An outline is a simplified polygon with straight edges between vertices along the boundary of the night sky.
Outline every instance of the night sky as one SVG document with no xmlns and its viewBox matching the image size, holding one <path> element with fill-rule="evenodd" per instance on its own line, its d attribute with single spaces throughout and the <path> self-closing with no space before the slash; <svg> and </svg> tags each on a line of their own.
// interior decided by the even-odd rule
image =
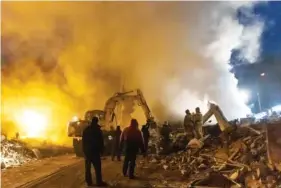
<svg viewBox="0 0 281 188">
<path fill-rule="evenodd" d="M 236 53 L 237 54 L 240 52 L 234 51 L 233 53 L 231 63 L 234 67 L 235 76 L 239 81 L 239 88 L 246 90 L 251 94 L 251 98 L 248 105 L 253 104 L 253 113 L 258 111 L 257 93 L 260 93 L 261 105 L 263 110 L 271 107 L 275 105 L 281 104 L 281 2 L 268 2 L 266 3 L 262 3 L 256 6 L 254 10 L 255 14 L 259 16 L 264 22 L 264 31 L 261 38 L 261 48 L 260 57 L 258 61 L 254 64 L 250 64 L 241 59 L 237 59 Z M 238 14 L 238 16 L 240 23 L 246 24 L 252 20 L 243 20 L 243 15 Z M 265 73 L 265 76 L 260 76 L 261 73 Z"/>
</svg>

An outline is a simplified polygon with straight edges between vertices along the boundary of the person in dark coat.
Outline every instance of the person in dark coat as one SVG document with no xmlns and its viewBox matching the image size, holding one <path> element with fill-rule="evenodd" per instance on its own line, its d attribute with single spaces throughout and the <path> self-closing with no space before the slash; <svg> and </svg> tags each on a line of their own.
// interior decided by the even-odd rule
<svg viewBox="0 0 281 188">
<path fill-rule="evenodd" d="M 163 140 L 167 143 L 169 143 L 171 140 L 170 135 L 172 131 L 168 123 L 168 121 L 165 121 L 163 125 L 160 133 L 162 137 Z"/>
<path fill-rule="evenodd" d="M 142 126 L 142 129 L 141 129 L 144 141 L 144 143 L 146 154 L 148 150 L 148 144 L 150 135 L 149 131 L 150 123 L 148 119 L 146 124 Z"/>
<path fill-rule="evenodd" d="M 91 171 L 91 164 L 93 164 L 95 170 L 96 178 L 96 185 L 99 186 L 106 186 L 107 184 L 102 180 L 101 165 L 101 154 L 103 153 L 104 147 L 104 143 L 103 136 L 102 132 L 98 123 L 98 118 L 94 116 L 91 123 L 88 127 L 87 126 L 83 132 L 82 138 L 83 150 L 85 158 L 85 179 L 88 186 L 93 186 Z"/>
<path fill-rule="evenodd" d="M 120 147 L 120 137 L 122 132 L 120 126 L 117 126 L 116 130 L 114 132 L 113 137 L 113 141 L 112 156 L 112 161 L 114 161 L 115 156 L 117 156 L 117 160 L 120 161 L 121 161 L 121 159 L 120 154 L 121 156 Z"/>
<path fill-rule="evenodd" d="M 125 128 L 121 135 L 121 144 L 122 146 L 124 142 L 125 150 L 125 157 L 123 165 L 123 175 L 125 176 L 129 175 L 130 180 L 135 178 L 134 174 L 134 170 L 136 161 L 136 157 L 139 150 L 140 148 L 141 150 L 144 155 L 145 151 L 143 139 L 141 132 L 138 128 L 138 123 L 136 119 L 132 119 L 129 127 Z M 129 169 L 129 174 L 127 174 L 127 173 Z"/>
</svg>

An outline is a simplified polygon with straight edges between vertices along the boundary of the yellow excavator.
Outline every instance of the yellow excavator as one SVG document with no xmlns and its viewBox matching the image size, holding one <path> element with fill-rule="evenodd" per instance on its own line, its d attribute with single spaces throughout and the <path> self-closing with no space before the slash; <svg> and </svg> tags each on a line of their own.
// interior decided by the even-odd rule
<svg viewBox="0 0 281 188">
<path fill-rule="evenodd" d="M 77 156 L 81 156 L 83 152 L 82 151 L 82 134 L 84 129 L 88 126 L 94 116 L 99 117 L 99 123 L 103 129 L 104 137 L 106 137 L 105 142 L 109 136 L 110 132 L 110 127 L 114 127 L 119 125 L 118 116 L 119 114 L 116 113 L 116 109 L 118 105 L 126 101 L 132 101 L 136 102 L 140 106 L 141 106 L 144 112 L 146 118 L 151 124 L 152 128 L 156 126 L 154 119 L 141 90 L 139 89 L 126 92 L 118 92 L 108 99 L 105 104 L 104 110 L 90 110 L 85 113 L 83 120 L 76 118 L 68 123 L 68 137 L 73 137 L 73 144 L 74 150 Z M 106 146 L 106 141 L 105 144 Z"/>
</svg>

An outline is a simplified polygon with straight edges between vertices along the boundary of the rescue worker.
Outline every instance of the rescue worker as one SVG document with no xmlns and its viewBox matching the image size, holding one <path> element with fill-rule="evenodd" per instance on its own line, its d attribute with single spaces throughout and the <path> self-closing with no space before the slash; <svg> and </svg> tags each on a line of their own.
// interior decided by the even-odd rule
<svg viewBox="0 0 281 188">
<path fill-rule="evenodd" d="M 20 135 L 18 131 L 16 134 L 16 140 L 19 140 L 20 139 Z"/>
<path fill-rule="evenodd" d="M 123 175 L 125 176 L 129 176 L 130 179 L 135 179 L 134 172 L 136 161 L 136 157 L 139 150 L 140 148 L 143 154 L 145 154 L 145 150 L 142 136 L 141 132 L 138 128 L 138 121 L 135 119 L 131 119 L 131 122 L 129 127 L 125 128 L 121 135 L 121 144 L 122 146 L 124 142 L 125 150 L 125 157 L 123 165 Z M 129 171 L 129 175 L 128 173 Z"/>
<path fill-rule="evenodd" d="M 91 164 L 93 164 L 95 170 L 96 178 L 96 185 L 100 187 L 102 186 L 106 186 L 107 184 L 102 180 L 101 163 L 101 154 L 103 153 L 104 147 L 104 143 L 103 136 L 102 132 L 98 123 L 98 119 L 97 117 L 93 117 L 91 123 L 88 127 L 87 126 L 83 132 L 82 138 L 82 142 L 83 150 L 85 158 L 85 180 L 88 186 L 93 186 L 91 171 Z"/>
<path fill-rule="evenodd" d="M 121 161 L 121 156 L 120 158 L 121 153 L 119 148 L 120 142 L 120 137 L 122 132 L 120 126 L 117 126 L 116 130 L 114 132 L 113 137 L 113 141 L 112 156 L 112 161 L 114 161 L 115 156 L 117 156 L 117 160 L 120 161 Z"/>
<path fill-rule="evenodd" d="M 150 126 L 150 122 L 148 119 L 146 124 L 142 126 L 142 129 L 141 129 L 144 141 L 144 145 L 146 153 L 147 153 L 148 149 L 148 144 L 150 135 L 149 130 Z"/>
<path fill-rule="evenodd" d="M 104 154 L 105 156 L 108 155 L 112 155 L 112 153 L 114 145 L 114 137 L 115 131 L 113 126 L 110 126 L 109 135 L 108 133 L 107 139 L 105 143 L 105 150 Z"/>
<path fill-rule="evenodd" d="M 202 130 L 203 122 L 203 117 L 200 111 L 200 109 L 198 106 L 195 110 L 195 114 L 193 116 L 194 128 L 195 132 L 195 136 L 198 140 L 199 139 L 203 137 L 203 128 Z"/>
<path fill-rule="evenodd" d="M 194 124 L 192 120 L 192 115 L 188 109 L 185 112 L 186 114 L 184 118 L 184 128 L 188 139 L 190 139 L 194 137 Z"/>
<path fill-rule="evenodd" d="M 169 146 L 171 139 L 170 140 L 170 135 L 172 131 L 168 123 L 168 121 L 165 121 L 161 130 L 160 133 L 162 137 L 164 147 L 165 146 Z"/>
</svg>

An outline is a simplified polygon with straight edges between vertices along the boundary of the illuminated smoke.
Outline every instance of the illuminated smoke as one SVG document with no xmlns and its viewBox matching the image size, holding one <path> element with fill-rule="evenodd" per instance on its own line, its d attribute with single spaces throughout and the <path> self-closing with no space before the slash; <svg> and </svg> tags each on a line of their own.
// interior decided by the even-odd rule
<svg viewBox="0 0 281 188">
<path fill-rule="evenodd" d="M 258 57 L 259 39 L 262 29 L 262 24 L 259 20 L 248 26 L 241 26 L 235 18 L 235 12 L 245 3 L 179 2 L 2 2 L 2 9 L 2 83 L 3 115 L 8 119 L 12 119 L 17 108 L 42 108 L 51 119 L 50 131 L 54 136 L 56 132 L 59 138 L 66 135 L 65 131 L 66 123 L 73 115 L 82 115 L 87 109 L 103 109 L 104 101 L 120 88 L 122 77 L 125 78 L 126 88 L 130 89 L 141 88 L 155 114 L 162 115 L 160 119 L 165 120 L 163 114 L 172 113 L 183 116 L 186 108 L 193 110 L 197 106 L 204 108 L 204 100 L 214 100 L 221 106 L 228 118 L 243 115 L 249 110 L 237 96 L 236 80 L 233 75 L 228 72 L 228 64 L 232 50 L 237 48 L 241 49 L 245 57 L 252 63 Z M 252 16 L 251 11 L 252 3 L 248 3 L 244 10 Z"/>
<path fill-rule="evenodd" d="M 204 14 L 200 18 L 202 22 L 200 35 L 192 39 L 200 41 L 202 37 L 207 38 L 207 42 L 203 42 L 198 51 L 202 56 L 204 62 L 203 67 L 198 66 L 192 70 L 184 69 L 181 75 L 181 79 L 177 78 L 177 80 L 166 89 L 174 91 L 167 96 L 172 100 L 173 96 L 177 96 L 172 103 L 173 109 L 183 113 L 184 109 L 189 108 L 193 110 L 196 106 L 200 106 L 205 112 L 207 109 L 206 102 L 208 99 L 216 101 L 223 110 L 227 118 L 245 117 L 245 115 L 250 113 L 250 109 L 244 104 L 245 100 L 242 92 L 237 89 L 237 81 L 233 74 L 229 73 L 230 67 L 229 63 L 230 61 L 232 50 L 236 50 L 239 49 L 241 51 L 240 56 L 253 64 L 257 59 L 259 55 L 260 39 L 263 29 L 263 22 L 252 14 L 252 9 L 255 3 L 243 2 L 234 3 L 230 2 L 222 2 L 224 3 L 215 4 Z M 251 19 L 251 24 L 244 26 L 240 24 L 236 16 L 238 9 L 250 19 Z M 174 85 L 176 81 L 177 86 Z M 173 89 L 169 87 L 174 87 Z"/>
</svg>

